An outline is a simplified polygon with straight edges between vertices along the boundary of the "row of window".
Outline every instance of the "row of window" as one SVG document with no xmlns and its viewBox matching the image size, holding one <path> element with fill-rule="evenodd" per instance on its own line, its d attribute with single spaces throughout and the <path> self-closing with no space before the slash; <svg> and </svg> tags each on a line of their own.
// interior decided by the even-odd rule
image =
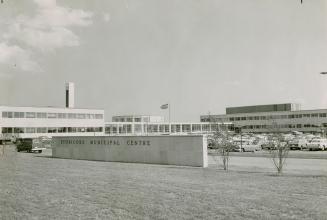
<svg viewBox="0 0 327 220">
<path fill-rule="evenodd" d="M 312 124 L 280 124 L 278 125 L 252 125 L 242 126 L 242 129 L 263 129 L 280 128 L 319 128 L 320 126 Z M 327 127 L 327 124 L 324 124 L 321 126 L 326 127 Z"/>
<path fill-rule="evenodd" d="M 161 132 L 167 133 L 170 131 L 171 133 L 182 132 L 188 132 L 213 131 L 218 129 L 218 126 L 222 127 L 224 125 L 212 124 L 171 124 L 170 130 L 168 124 L 147 124 L 141 125 L 135 124 L 134 127 L 134 131 L 132 131 L 133 129 L 132 124 L 126 124 L 124 125 L 107 125 L 105 129 L 105 132 L 109 134 L 114 133 L 112 134 L 121 133 L 141 133 L 142 131 L 146 133 L 150 133 Z M 231 125 L 228 125 L 229 130 L 231 127 Z"/>
<path fill-rule="evenodd" d="M 133 118 L 114 118 L 114 120 L 112 121 L 117 122 L 133 122 Z M 141 122 L 141 118 L 134 118 L 134 122 Z"/>
<path fill-rule="evenodd" d="M 73 113 L 56 113 L 38 112 L 2 112 L 2 117 L 5 118 L 52 118 L 67 119 L 65 118 L 72 119 L 103 119 L 103 114 L 93 114 Z"/>
<path fill-rule="evenodd" d="M 141 117 L 134 117 L 136 118 L 130 117 L 126 117 L 128 118 L 124 117 L 118 118 L 119 117 L 114 117 L 113 120 L 113 122 L 142 122 L 142 121 Z M 149 118 L 145 117 L 143 118 L 143 122 L 149 122 Z"/>
<path fill-rule="evenodd" d="M 102 132 L 104 128 L 100 127 L 3 127 L 2 129 L 2 133 L 5 134 L 10 134 L 15 133 L 13 134 L 26 133 L 67 133 L 86 132 Z"/>
<path fill-rule="evenodd" d="M 250 116 L 244 117 L 246 116 L 241 117 L 237 117 L 221 118 L 215 118 L 218 122 L 220 121 L 224 121 L 228 120 L 232 122 L 235 121 L 255 120 L 266 120 L 283 119 L 287 119 L 306 118 L 323 118 L 327 117 L 327 113 L 314 113 L 310 114 L 298 114 L 282 115 L 278 115 L 260 116 Z M 202 118 L 201 121 L 204 122 L 209 122 L 210 120 L 210 118 Z"/>
</svg>

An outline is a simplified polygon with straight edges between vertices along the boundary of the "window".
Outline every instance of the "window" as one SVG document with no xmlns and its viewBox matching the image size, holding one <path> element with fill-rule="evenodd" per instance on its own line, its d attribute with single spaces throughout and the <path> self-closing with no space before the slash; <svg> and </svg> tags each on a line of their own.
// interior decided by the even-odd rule
<svg viewBox="0 0 327 220">
<path fill-rule="evenodd" d="M 37 129 L 37 133 L 46 133 L 47 132 L 47 128 L 43 127 L 38 127 Z"/>
<path fill-rule="evenodd" d="M 210 128 L 209 124 L 204 124 L 202 127 L 203 131 L 209 131 L 210 129 Z"/>
<path fill-rule="evenodd" d="M 85 119 L 86 118 L 85 114 L 77 114 L 77 119 Z"/>
<path fill-rule="evenodd" d="M 7 118 L 8 116 L 8 112 L 2 112 L 2 116 L 3 118 Z"/>
<path fill-rule="evenodd" d="M 48 114 L 48 118 L 57 118 L 57 113 L 48 113 L 47 116 Z"/>
<path fill-rule="evenodd" d="M 19 133 L 24 133 L 24 128 L 19 127 L 15 127 L 14 129 L 14 133 L 18 134 Z"/>
<path fill-rule="evenodd" d="M 169 125 L 165 125 L 165 132 L 169 132 Z"/>
<path fill-rule="evenodd" d="M 104 128 L 100 127 L 95 127 L 94 130 L 96 132 L 102 132 L 102 129 Z"/>
<path fill-rule="evenodd" d="M 94 128 L 93 127 L 89 127 L 85 130 L 88 132 L 94 132 Z"/>
<path fill-rule="evenodd" d="M 66 113 L 58 113 L 58 118 L 63 119 L 67 117 Z"/>
<path fill-rule="evenodd" d="M 261 121 L 262 120 L 266 120 L 267 119 L 266 116 L 260 116 Z"/>
<path fill-rule="evenodd" d="M 191 130 L 190 125 L 187 124 L 183 124 L 182 127 L 182 132 L 190 132 Z"/>
<path fill-rule="evenodd" d="M 9 127 L 3 127 L 2 130 L 3 135 L 4 134 L 9 134 L 7 133 L 11 134 L 13 132 L 13 128 Z"/>
<path fill-rule="evenodd" d="M 13 112 L 7 112 L 7 118 L 13 118 Z"/>
<path fill-rule="evenodd" d="M 26 133 L 35 133 L 36 131 L 36 129 L 34 128 L 27 127 L 26 129 Z"/>
<path fill-rule="evenodd" d="M 258 116 L 254 116 L 254 120 L 259 120 L 261 118 Z"/>
<path fill-rule="evenodd" d="M 36 116 L 35 112 L 26 112 L 26 118 L 35 118 Z"/>
<path fill-rule="evenodd" d="M 75 133 L 76 132 L 76 128 L 74 127 L 68 127 L 68 132 L 71 133 Z"/>
<path fill-rule="evenodd" d="M 314 113 L 316 114 L 311 114 L 311 117 L 318 117 L 318 113 Z"/>
<path fill-rule="evenodd" d="M 103 119 L 103 115 L 101 114 L 96 114 L 95 117 L 97 119 Z M 128 118 L 128 120 L 131 120 L 130 123 L 131 121 L 132 123 L 132 118 Z"/>
<path fill-rule="evenodd" d="M 295 127 L 300 128 L 303 126 L 301 124 L 296 124 L 298 125 Z"/>
<path fill-rule="evenodd" d="M 159 125 L 159 132 L 164 132 L 164 125 Z"/>
<path fill-rule="evenodd" d="M 303 114 L 303 117 L 310 118 L 310 114 Z"/>
<path fill-rule="evenodd" d="M 68 118 L 71 119 L 75 119 L 76 118 L 76 114 L 72 113 L 68 113 Z"/>
<path fill-rule="evenodd" d="M 141 122 L 141 118 L 134 118 L 134 121 L 137 122 Z"/>
<path fill-rule="evenodd" d="M 46 133 L 57 133 L 57 128 L 53 127 L 51 128 L 50 126 L 47 130 L 48 132 Z"/>
<path fill-rule="evenodd" d="M 20 118 L 20 112 L 14 112 L 14 118 Z"/>
<path fill-rule="evenodd" d="M 193 124 L 192 127 L 192 131 L 201 131 L 201 125 L 197 124 Z"/>
<path fill-rule="evenodd" d="M 241 117 L 241 120 L 246 120 L 246 117 Z"/>
<path fill-rule="evenodd" d="M 78 127 L 77 130 L 77 132 L 85 132 L 87 130 L 83 127 Z M 58 132 L 59 132 L 59 131 L 58 130 Z"/>
<path fill-rule="evenodd" d="M 321 113 L 320 112 L 319 117 L 326 117 L 326 113 Z"/>
<path fill-rule="evenodd" d="M 253 117 L 251 116 L 246 119 L 250 120 L 253 120 Z"/>
<path fill-rule="evenodd" d="M 59 127 L 58 129 L 58 133 L 64 133 L 65 132 L 65 128 L 63 127 Z"/>
<path fill-rule="evenodd" d="M 43 112 L 37 112 L 37 118 L 47 118 L 47 113 Z"/>
</svg>

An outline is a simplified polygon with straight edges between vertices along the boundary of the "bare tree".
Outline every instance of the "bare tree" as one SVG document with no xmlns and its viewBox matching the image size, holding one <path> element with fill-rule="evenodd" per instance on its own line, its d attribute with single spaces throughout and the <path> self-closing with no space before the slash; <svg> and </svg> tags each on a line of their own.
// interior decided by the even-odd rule
<svg viewBox="0 0 327 220">
<path fill-rule="evenodd" d="M 289 148 L 281 131 L 280 132 L 280 128 L 279 124 L 272 120 L 272 124 L 268 124 L 268 129 L 270 133 L 268 137 L 268 149 L 270 156 L 277 171 L 277 174 L 281 175 L 289 152 Z"/>
<path fill-rule="evenodd" d="M 209 140 L 212 149 L 216 150 L 217 154 L 221 157 L 223 164 L 223 170 L 228 171 L 230 153 L 232 150 L 233 146 L 231 140 L 231 136 L 228 130 L 228 126 L 221 121 L 222 122 L 219 122 L 209 114 L 209 120 L 211 129 L 211 133 L 209 136 Z"/>
</svg>

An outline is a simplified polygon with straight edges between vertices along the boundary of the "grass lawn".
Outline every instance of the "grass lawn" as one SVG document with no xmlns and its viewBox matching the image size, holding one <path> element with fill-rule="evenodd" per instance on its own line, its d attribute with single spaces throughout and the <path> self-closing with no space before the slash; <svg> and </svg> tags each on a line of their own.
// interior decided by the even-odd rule
<svg viewBox="0 0 327 220">
<path fill-rule="evenodd" d="M 204 168 L 199 168 L 153 165 L 145 164 L 120 163 L 57 159 L 35 154 L 17 153 L 7 152 L 6 157 L 0 157 L 0 219 L 261 219 L 326 219 L 327 213 L 327 176 L 323 175 L 299 174 L 286 174 L 282 176 L 276 176 L 268 172 L 261 172 L 241 171 L 236 168 L 227 173 L 214 167 Z"/>
</svg>

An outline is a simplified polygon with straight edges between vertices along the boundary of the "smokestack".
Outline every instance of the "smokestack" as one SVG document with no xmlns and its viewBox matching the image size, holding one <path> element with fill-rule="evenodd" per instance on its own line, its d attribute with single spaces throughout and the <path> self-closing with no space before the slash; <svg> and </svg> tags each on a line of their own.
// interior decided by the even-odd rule
<svg viewBox="0 0 327 220">
<path fill-rule="evenodd" d="M 70 82 L 66 83 L 66 108 L 74 108 L 74 83 Z"/>
</svg>

